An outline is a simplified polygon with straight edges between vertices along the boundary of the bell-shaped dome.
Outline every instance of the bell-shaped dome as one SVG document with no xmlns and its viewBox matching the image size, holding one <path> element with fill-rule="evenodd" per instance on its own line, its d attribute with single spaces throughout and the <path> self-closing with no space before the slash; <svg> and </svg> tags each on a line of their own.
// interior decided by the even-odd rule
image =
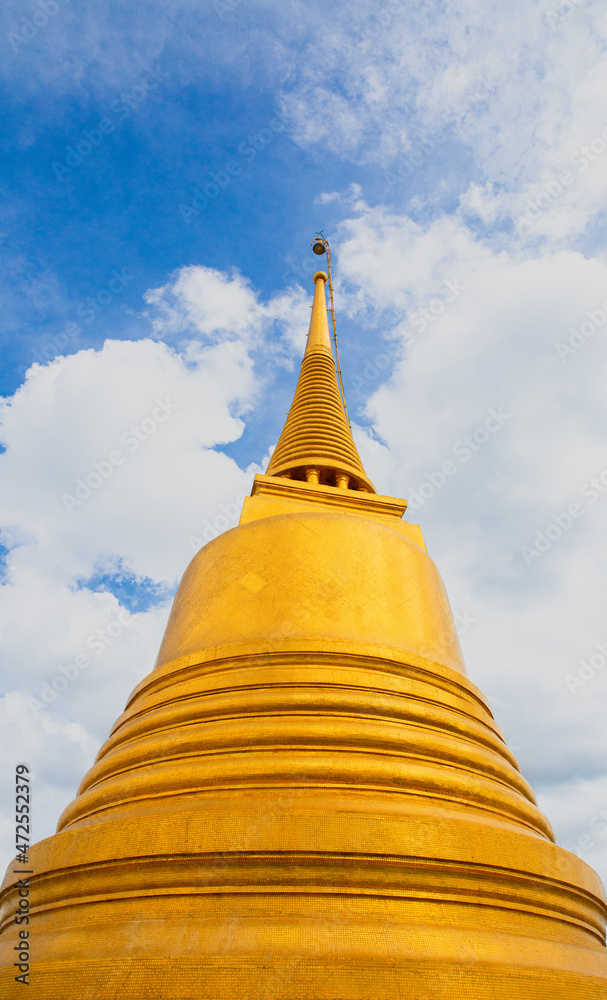
<svg viewBox="0 0 607 1000">
<path fill-rule="evenodd" d="M 412 653 L 466 674 L 452 615 L 440 576 L 426 551 L 395 527 L 356 515 L 320 509 L 315 510 L 260 518 L 228 531 L 203 548 L 192 561 L 181 582 L 158 657 L 158 665 L 202 650 L 245 642 L 269 642 L 274 635 L 287 635 L 295 641 L 338 641 L 350 644 L 387 647 L 399 655 Z"/>
</svg>

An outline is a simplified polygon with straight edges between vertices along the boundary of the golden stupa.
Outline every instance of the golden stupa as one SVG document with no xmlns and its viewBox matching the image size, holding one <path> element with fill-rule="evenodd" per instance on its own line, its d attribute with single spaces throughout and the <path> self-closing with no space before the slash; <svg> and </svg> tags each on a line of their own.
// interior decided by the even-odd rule
<svg viewBox="0 0 607 1000">
<path fill-rule="evenodd" d="M 31 963 L 30 996 L 39 1000 L 533 1000 L 607 1000 L 606 901 L 598 875 L 577 857 L 558 846 L 480 691 L 468 680 L 445 590 L 418 527 L 401 520 L 407 502 L 377 494 L 363 468 L 342 406 L 327 322 L 324 272 L 318 272 L 308 341 L 293 404 L 266 474 L 257 476 L 238 525 L 203 547 L 188 567 L 176 597 L 155 669 L 138 685 L 53 835 L 30 849 Z M 22 996 L 14 980 L 18 876 L 11 865 L 2 890 L 3 997 Z"/>
</svg>

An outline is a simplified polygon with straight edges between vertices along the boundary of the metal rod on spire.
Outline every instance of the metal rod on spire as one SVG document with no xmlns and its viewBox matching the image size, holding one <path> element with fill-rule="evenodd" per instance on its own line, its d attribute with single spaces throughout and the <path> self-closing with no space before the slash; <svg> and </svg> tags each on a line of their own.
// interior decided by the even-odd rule
<svg viewBox="0 0 607 1000">
<path fill-rule="evenodd" d="M 337 336 L 331 266 L 331 251 L 329 242 L 323 235 L 321 230 L 311 242 L 314 254 L 320 255 L 327 253 L 328 269 L 328 280 L 331 306 L 329 311 L 331 311 L 333 331 L 333 339 L 335 346 L 336 370 L 338 378 L 341 398 L 344 411 L 349 426 L 350 424 L 343 385 L 338 349 L 338 340 Z"/>
</svg>

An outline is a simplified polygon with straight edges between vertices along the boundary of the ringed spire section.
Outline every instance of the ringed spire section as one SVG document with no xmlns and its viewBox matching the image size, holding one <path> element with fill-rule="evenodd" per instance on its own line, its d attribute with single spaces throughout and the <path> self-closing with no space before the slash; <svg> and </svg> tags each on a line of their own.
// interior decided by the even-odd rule
<svg viewBox="0 0 607 1000">
<path fill-rule="evenodd" d="M 314 276 L 315 290 L 307 342 L 295 395 L 284 427 L 266 472 L 266 476 L 275 476 L 346 489 L 375 493 L 375 489 L 365 472 L 346 417 L 338 385 L 328 325 L 325 288 L 328 278 L 326 272 L 318 271 Z"/>
</svg>

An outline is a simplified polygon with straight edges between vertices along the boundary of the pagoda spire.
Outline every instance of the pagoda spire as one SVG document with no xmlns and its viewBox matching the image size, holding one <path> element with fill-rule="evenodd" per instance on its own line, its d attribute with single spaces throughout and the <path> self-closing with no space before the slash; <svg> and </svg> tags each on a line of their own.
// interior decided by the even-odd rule
<svg viewBox="0 0 607 1000">
<path fill-rule="evenodd" d="M 325 288 L 328 277 L 324 271 L 317 271 L 314 276 L 315 290 L 307 342 L 295 395 L 284 427 L 265 474 L 347 489 L 376 493 L 375 488 L 366 475 L 348 423 L 338 385 L 328 325 Z"/>
</svg>

